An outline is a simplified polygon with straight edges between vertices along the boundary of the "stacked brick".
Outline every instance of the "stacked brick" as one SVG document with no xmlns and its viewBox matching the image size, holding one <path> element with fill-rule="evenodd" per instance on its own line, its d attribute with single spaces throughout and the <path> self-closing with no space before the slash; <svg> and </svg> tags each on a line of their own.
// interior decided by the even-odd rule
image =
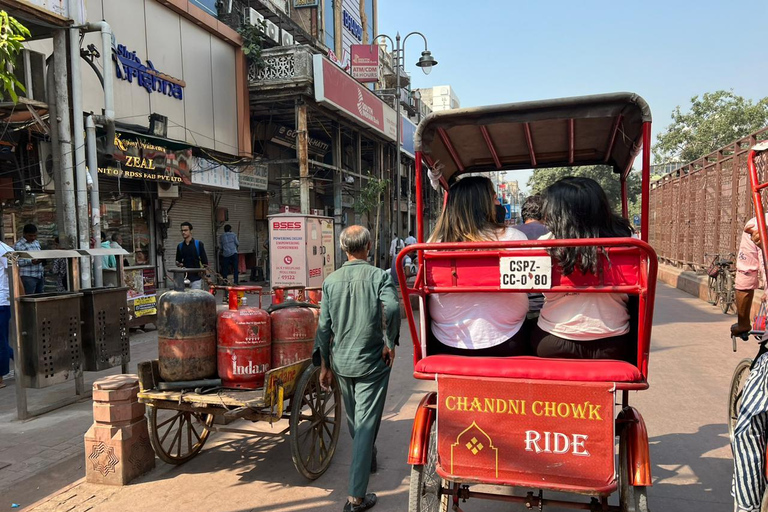
<svg viewBox="0 0 768 512">
<path fill-rule="evenodd" d="M 93 386 L 93 405 L 94 423 L 85 435 L 86 478 L 87 482 L 112 485 L 123 485 L 155 468 L 155 456 L 149 441 L 147 422 L 144 415 L 145 406 L 138 401 L 137 394 L 139 390 L 138 376 L 132 375 L 115 375 L 96 381 Z"/>
</svg>

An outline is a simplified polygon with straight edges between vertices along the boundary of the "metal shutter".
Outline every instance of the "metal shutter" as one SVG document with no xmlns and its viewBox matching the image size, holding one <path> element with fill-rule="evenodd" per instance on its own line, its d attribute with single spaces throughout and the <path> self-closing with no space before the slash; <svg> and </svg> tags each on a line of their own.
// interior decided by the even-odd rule
<svg viewBox="0 0 768 512">
<path fill-rule="evenodd" d="M 176 201 L 169 213 L 169 222 L 168 237 L 165 241 L 165 264 L 167 269 L 175 268 L 175 256 L 178 245 L 182 240 L 180 229 L 180 224 L 186 220 L 193 225 L 193 237 L 201 241 L 204 245 L 209 262 L 216 268 L 214 246 L 214 239 L 212 215 L 212 203 L 209 195 L 184 189 L 181 193 L 182 197 Z"/>
<path fill-rule="evenodd" d="M 237 192 L 234 191 L 222 193 L 222 198 L 218 207 L 227 209 L 229 220 L 221 224 L 220 228 L 217 232 L 217 236 L 224 232 L 223 228 L 224 224 L 230 224 L 234 233 L 238 234 L 240 244 L 238 252 L 242 254 L 250 253 L 254 251 L 256 243 L 256 223 L 254 217 L 254 205 L 252 200 L 250 191 L 244 192 Z"/>
</svg>

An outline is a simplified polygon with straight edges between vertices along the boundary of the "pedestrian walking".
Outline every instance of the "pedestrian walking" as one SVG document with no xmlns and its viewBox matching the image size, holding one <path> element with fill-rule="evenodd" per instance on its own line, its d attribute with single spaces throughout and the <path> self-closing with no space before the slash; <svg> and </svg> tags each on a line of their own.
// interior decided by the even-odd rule
<svg viewBox="0 0 768 512">
<path fill-rule="evenodd" d="M 390 257 L 390 261 L 393 262 L 399 252 L 403 249 L 405 245 L 403 240 L 396 235 L 398 234 L 394 234 L 390 246 L 389 253 Z"/>
<path fill-rule="evenodd" d="M 220 235 L 220 245 L 222 253 L 222 274 L 224 278 L 228 278 L 231 266 L 234 276 L 234 284 L 239 285 L 238 253 L 239 241 L 237 235 L 231 231 L 232 227 L 228 224 L 224 226 L 224 233 Z"/>
<path fill-rule="evenodd" d="M 180 226 L 183 240 L 177 247 L 176 256 L 176 264 L 178 267 L 191 268 L 197 268 L 208 267 L 208 260 L 203 242 L 193 238 L 192 233 L 193 227 L 190 222 L 182 222 Z M 202 279 L 200 273 L 189 273 L 187 278 L 190 283 L 190 288 L 199 290 L 202 289 Z"/>
<path fill-rule="evenodd" d="M 38 259 L 18 259 L 19 273 L 23 286 L 26 295 L 44 292 L 44 272 L 42 262 Z M 30 251 L 40 251 L 41 247 L 37 237 L 38 230 L 34 224 L 26 224 L 23 229 L 23 237 L 17 241 L 14 247 L 15 251 L 23 252 Z"/>
<path fill-rule="evenodd" d="M 10 377 L 10 360 L 14 359 L 13 354 L 13 350 L 10 345 L 9 340 L 10 310 L 9 285 L 8 263 L 6 253 L 13 251 L 11 247 L 0 241 L 0 388 L 5 388 L 4 378 Z"/>
<path fill-rule="evenodd" d="M 413 231 L 409 231 L 408 236 L 409 237 L 406 237 L 404 241 L 404 245 L 407 246 L 417 243 L 417 241 L 413 233 Z"/>
<path fill-rule="evenodd" d="M 399 341 L 400 315 L 397 293 L 389 273 L 369 264 L 367 260 L 372 246 L 370 233 L 364 226 L 352 225 L 343 230 L 340 236 L 340 245 L 347 255 L 348 261 L 326 279 L 323 285 L 323 296 L 312 361 L 321 366 L 320 385 L 327 390 L 335 374 L 343 397 L 349 431 L 353 439 L 352 461 L 349 476 L 348 499 L 343 512 L 361 512 L 374 506 L 377 501 L 376 494 L 367 492 L 370 474 L 377 469 L 375 442 L 380 425 L 385 402 L 391 368 L 395 357 L 395 347 Z M 386 331 L 382 331 L 382 313 L 386 324 Z"/>
<path fill-rule="evenodd" d="M 102 257 L 102 267 L 105 269 L 116 269 L 116 259 L 114 255 L 106 255 Z M 111 249 L 111 243 L 104 231 L 101 231 L 101 248 L 107 249 Z"/>
</svg>

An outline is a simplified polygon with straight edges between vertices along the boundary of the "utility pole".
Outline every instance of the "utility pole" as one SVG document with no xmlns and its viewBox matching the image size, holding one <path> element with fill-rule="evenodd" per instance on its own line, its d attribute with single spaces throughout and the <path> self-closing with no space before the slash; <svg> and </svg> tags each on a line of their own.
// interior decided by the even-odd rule
<svg viewBox="0 0 768 512">
<path fill-rule="evenodd" d="M 67 54 L 66 44 L 67 40 L 66 28 L 54 31 L 53 41 L 54 45 L 54 74 L 55 96 L 60 154 L 59 160 L 60 164 L 58 168 L 54 168 L 54 172 L 59 174 L 59 179 L 55 184 L 61 187 L 62 204 L 58 206 L 59 213 L 58 217 L 60 242 L 64 248 L 69 249 L 77 247 L 77 221 L 75 209 L 75 194 L 73 170 L 73 156 L 70 123 L 70 112 L 68 100 L 68 87 Z"/>
<path fill-rule="evenodd" d="M 301 213 L 306 215 L 310 213 L 310 189 L 308 163 L 308 144 L 307 121 L 307 105 L 304 103 L 297 103 L 297 143 L 296 148 L 299 164 L 300 186 L 300 201 Z"/>
</svg>

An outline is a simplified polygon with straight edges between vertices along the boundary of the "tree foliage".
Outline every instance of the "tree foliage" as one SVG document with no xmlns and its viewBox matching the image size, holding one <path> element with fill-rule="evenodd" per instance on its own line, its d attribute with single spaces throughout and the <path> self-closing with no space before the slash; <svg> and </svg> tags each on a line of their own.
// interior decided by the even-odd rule
<svg viewBox="0 0 768 512">
<path fill-rule="evenodd" d="M 719 90 L 714 92 L 692 97 L 689 111 L 683 113 L 679 105 L 672 113 L 672 123 L 658 137 L 657 142 L 653 147 L 655 161 L 661 163 L 670 161 L 691 162 L 768 125 L 768 97 L 755 102 L 736 95 L 731 91 Z"/>
<path fill-rule="evenodd" d="M 620 211 L 621 203 L 621 186 L 619 175 L 613 172 L 613 168 L 609 166 L 593 165 L 595 166 L 561 167 L 545 169 L 536 169 L 529 179 L 528 184 L 531 194 L 541 193 L 548 186 L 565 177 L 572 176 L 586 177 L 597 181 L 606 193 L 614 211 Z M 641 179 L 638 172 L 630 172 L 627 181 L 628 202 L 632 205 L 638 202 L 641 189 Z"/>
<path fill-rule="evenodd" d="M 11 16 L 8 15 L 6 11 L 0 9 L 0 80 L 2 83 L 2 88 L 15 104 L 18 100 L 17 90 L 25 91 L 24 87 L 18 80 L 11 70 L 15 64 L 17 57 L 23 48 L 22 42 L 31 35 L 28 29 Z"/>
<path fill-rule="evenodd" d="M 243 54 L 244 54 L 248 63 L 256 68 L 257 72 L 265 68 L 266 64 L 262 56 L 263 46 L 263 42 L 265 38 L 266 24 L 263 20 L 254 25 L 243 24 L 238 31 L 242 39 Z"/>
</svg>

